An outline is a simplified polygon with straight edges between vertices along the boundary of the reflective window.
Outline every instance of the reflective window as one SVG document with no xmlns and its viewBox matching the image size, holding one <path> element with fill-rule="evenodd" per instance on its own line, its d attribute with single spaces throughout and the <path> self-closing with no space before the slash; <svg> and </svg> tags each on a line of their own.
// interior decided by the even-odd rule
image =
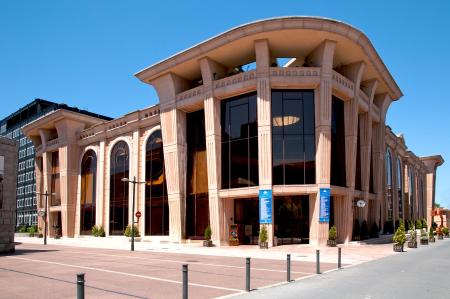
<svg viewBox="0 0 450 299">
<path fill-rule="evenodd" d="M 409 175 L 409 188 L 408 201 L 410 209 L 409 213 L 410 211 L 409 219 L 413 219 L 415 210 L 414 209 L 414 193 L 415 191 L 414 176 L 410 166 L 409 168 L 408 166 L 409 171 L 407 172 L 409 172 L 408 177 Z"/>
<path fill-rule="evenodd" d="M 96 153 L 92 150 L 88 150 L 84 155 L 82 160 L 81 171 L 81 188 L 80 227 L 80 233 L 90 235 L 92 227 L 95 225 L 96 199 L 96 182 L 97 160 Z"/>
<path fill-rule="evenodd" d="M 51 190 L 52 196 L 49 198 L 51 198 L 50 203 L 51 206 L 56 206 L 61 204 L 60 189 L 60 183 L 59 162 L 59 152 L 57 151 L 51 153 Z"/>
<path fill-rule="evenodd" d="M 392 196 L 393 198 L 392 189 L 392 159 L 389 150 L 387 150 L 386 153 L 386 184 L 387 188 L 386 189 L 387 193 L 386 195 L 387 215 L 387 221 L 391 221 L 393 217 L 393 205 Z"/>
<path fill-rule="evenodd" d="M 166 181 L 165 176 L 163 146 L 161 131 L 159 130 L 151 134 L 146 145 L 146 173 L 145 200 L 145 235 L 169 235 L 169 213 Z"/>
<path fill-rule="evenodd" d="M 234 188 L 254 186 L 258 185 L 259 181 L 258 174 L 258 146 L 257 123 L 257 107 L 256 94 L 251 94 L 243 95 L 221 102 L 221 109 L 222 145 L 222 188 Z"/>
<path fill-rule="evenodd" d="M 358 118 L 357 135 L 356 160 L 355 179 L 355 189 L 358 190 L 362 190 L 362 186 L 361 173 L 362 173 L 361 168 L 361 146 L 360 142 L 361 138 L 360 131 L 360 122 Z"/>
<path fill-rule="evenodd" d="M 189 238 L 194 239 L 204 239 L 204 229 L 209 225 L 209 209 L 208 186 L 207 161 L 206 152 L 205 121 L 204 110 L 199 111 L 187 114 L 187 179 L 186 220 L 186 233 Z"/>
<path fill-rule="evenodd" d="M 272 93 L 272 148 L 273 170 L 273 184 L 283 185 L 294 184 L 315 184 L 315 123 L 314 100 L 314 94 L 312 90 L 274 90 Z"/>
<path fill-rule="evenodd" d="M 397 186 L 398 198 L 398 202 L 399 218 L 403 218 L 403 186 L 402 181 L 403 183 L 402 174 L 402 168 L 400 159 L 397 159 Z"/>
<path fill-rule="evenodd" d="M 332 185 L 346 187 L 346 170 L 345 147 L 345 137 L 344 114 L 344 102 L 337 97 L 333 96 L 332 101 L 332 109 L 331 132 L 331 176 L 330 180 Z"/>
<path fill-rule="evenodd" d="M 120 181 L 124 178 L 129 178 L 129 148 L 125 141 L 119 141 L 114 146 L 111 153 L 110 162 L 110 225 L 109 230 L 110 235 L 122 235 L 128 223 L 128 201 L 129 183 Z"/>
<path fill-rule="evenodd" d="M 275 229 L 274 234 L 277 239 L 277 245 L 288 244 L 292 244 L 309 243 L 309 196 L 296 196 L 274 197 L 274 217 Z"/>
</svg>

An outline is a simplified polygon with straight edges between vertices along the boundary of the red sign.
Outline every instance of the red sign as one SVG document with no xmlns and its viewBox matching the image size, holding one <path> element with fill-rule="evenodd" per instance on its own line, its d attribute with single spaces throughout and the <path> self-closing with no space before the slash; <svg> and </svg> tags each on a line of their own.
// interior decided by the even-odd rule
<svg viewBox="0 0 450 299">
<path fill-rule="evenodd" d="M 141 212 L 139 211 L 138 210 L 135 214 L 136 217 L 139 218 L 141 217 Z"/>
</svg>

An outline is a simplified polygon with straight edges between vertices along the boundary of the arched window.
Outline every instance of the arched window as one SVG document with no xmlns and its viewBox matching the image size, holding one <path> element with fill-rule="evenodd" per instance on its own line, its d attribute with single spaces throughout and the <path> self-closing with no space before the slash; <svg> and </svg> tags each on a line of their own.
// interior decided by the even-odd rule
<svg viewBox="0 0 450 299">
<path fill-rule="evenodd" d="M 129 183 L 120 181 L 124 178 L 129 178 L 129 148 L 125 141 L 119 141 L 113 148 L 111 152 L 110 163 L 110 224 L 109 231 L 110 235 L 122 235 L 128 223 L 128 201 Z"/>
<path fill-rule="evenodd" d="M 91 228 L 95 225 L 96 203 L 96 182 L 97 160 L 96 153 L 92 150 L 88 150 L 84 155 L 82 160 L 81 169 L 81 196 L 80 219 L 80 234 L 91 234 Z"/>
<path fill-rule="evenodd" d="M 147 183 L 145 187 L 145 235 L 169 235 L 169 213 L 166 182 L 165 177 L 163 147 L 162 135 L 160 130 L 153 132 L 148 139 L 146 146 L 146 174 L 145 179 Z"/>
<path fill-rule="evenodd" d="M 409 198 L 408 200 L 410 211 L 409 219 L 414 219 L 414 190 L 415 186 L 414 181 L 414 175 L 412 171 L 411 167 L 409 167 L 409 194 Z"/>
<path fill-rule="evenodd" d="M 402 199 L 403 191 L 403 180 L 402 176 L 403 170 L 402 172 L 402 167 L 400 159 L 397 159 L 397 184 L 398 200 L 399 218 L 403 218 L 403 197 Z"/>
<path fill-rule="evenodd" d="M 393 217 L 393 213 L 392 212 L 393 208 L 392 199 L 392 159 L 389 150 L 387 150 L 386 153 L 386 187 L 387 192 L 386 196 L 387 216 L 386 220 L 388 221 L 392 221 Z"/>
</svg>

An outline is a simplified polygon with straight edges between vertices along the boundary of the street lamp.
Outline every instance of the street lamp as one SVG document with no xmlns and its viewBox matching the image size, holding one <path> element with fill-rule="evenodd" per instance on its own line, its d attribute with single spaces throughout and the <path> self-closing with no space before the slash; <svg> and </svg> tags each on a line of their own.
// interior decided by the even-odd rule
<svg viewBox="0 0 450 299">
<path fill-rule="evenodd" d="M 132 183 L 133 184 L 132 201 L 132 216 L 131 235 L 131 251 L 134 251 L 134 237 L 135 239 L 134 226 L 135 222 L 134 220 L 135 214 L 134 210 L 135 204 L 135 185 L 138 184 L 146 184 L 148 185 L 150 183 L 143 181 L 145 182 L 136 181 L 136 177 L 134 175 L 133 180 L 131 180 L 128 178 L 122 178 L 121 181 L 124 182 Z"/>
<path fill-rule="evenodd" d="M 44 211 L 40 211 L 40 217 L 41 215 L 44 219 L 44 227 L 45 225 L 44 232 L 44 245 L 47 245 L 47 220 L 48 202 L 48 196 L 56 195 L 56 193 L 48 193 L 46 190 L 45 193 L 39 193 L 35 191 L 34 193 L 37 195 L 44 196 L 45 196 L 45 209 Z"/>
</svg>

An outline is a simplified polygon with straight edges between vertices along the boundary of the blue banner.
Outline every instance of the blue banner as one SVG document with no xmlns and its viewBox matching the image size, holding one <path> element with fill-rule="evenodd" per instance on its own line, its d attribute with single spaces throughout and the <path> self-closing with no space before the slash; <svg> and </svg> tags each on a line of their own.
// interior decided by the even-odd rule
<svg viewBox="0 0 450 299">
<path fill-rule="evenodd" d="M 259 215 L 260 223 L 263 224 L 272 224 L 272 190 L 260 190 L 259 193 Z"/>
<path fill-rule="evenodd" d="M 330 188 L 321 188 L 320 191 L 320 205 L 319 218 L 319 222 L 324 222 L 328 223 L 330 220 Z"/>
</svg>

